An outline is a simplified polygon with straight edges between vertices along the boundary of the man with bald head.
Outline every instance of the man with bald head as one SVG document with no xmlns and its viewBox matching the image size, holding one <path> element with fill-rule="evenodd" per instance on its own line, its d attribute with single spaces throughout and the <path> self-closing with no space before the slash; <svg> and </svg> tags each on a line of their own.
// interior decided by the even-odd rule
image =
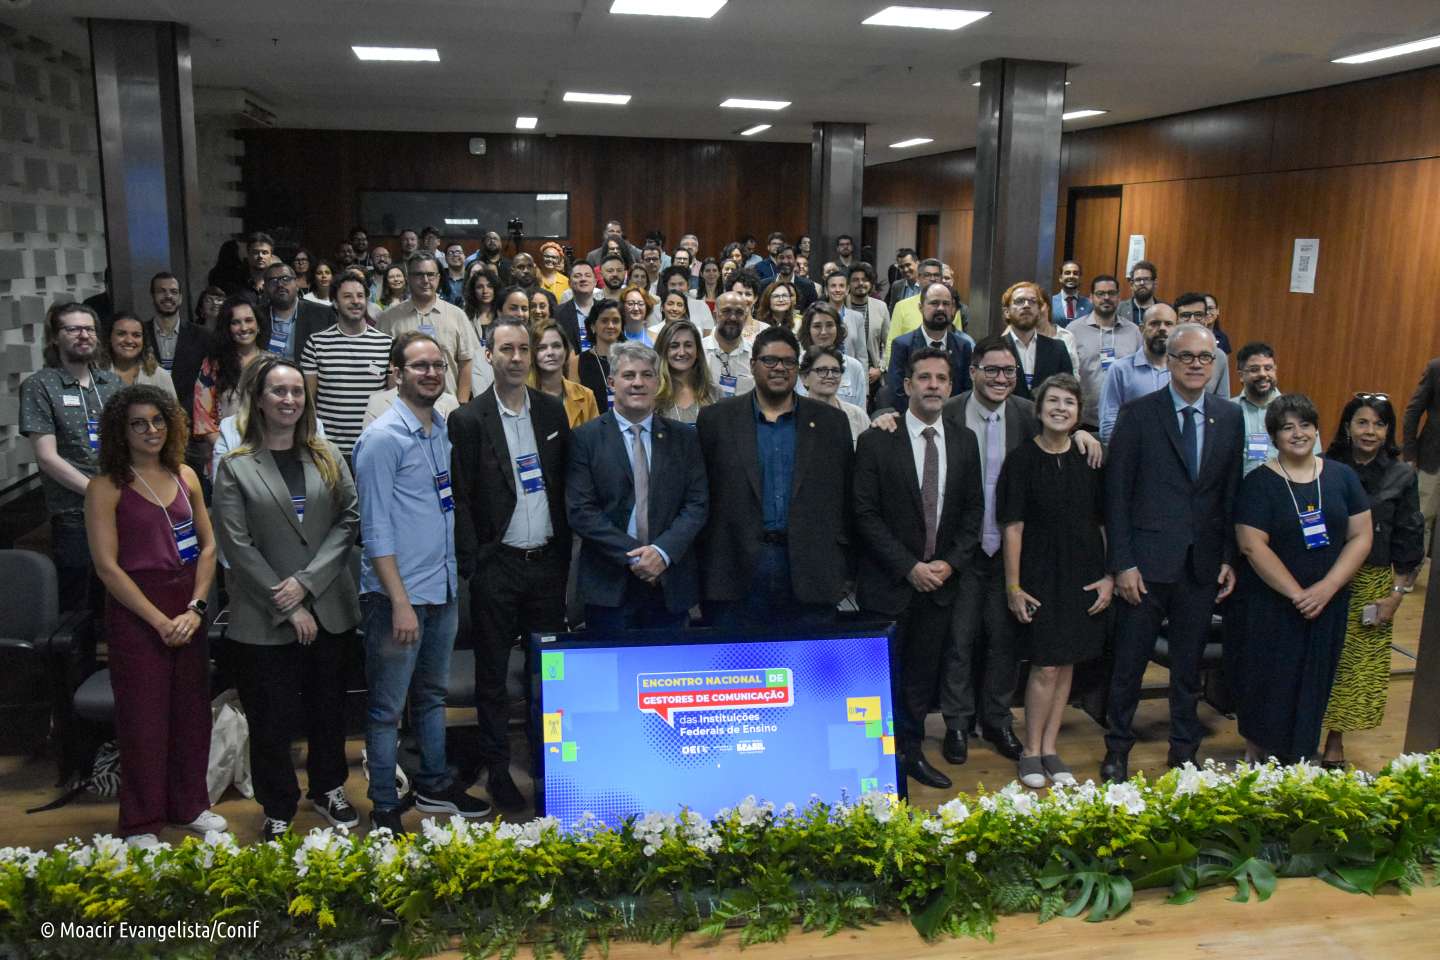
<svg viewBox="0 0 1440 960">
<path fill-rule="evenodd" d="M 1213 334 L 1202 324 L 1182 323 L 1167 331 L 1163 351 L 1169 382 L 1121 407 L 1111 435 L 1105 480 L 1108 569 L 1115 575 L 1118 613 L 1107 712 L 1106 754 L 1100 770 L 1102 780 L 1117 782 L 1128 778 L 1128 754 L 1135 741 L 1133 722 L 1143 677 L 1162 623 L 1168 619 L 1170 728 L 1169 767 L 1194 761 L 1204 732 L 1195 713 L 1200 690 L 1200 666 L 1215 604 L 1229 595 L 1236 583 L 1232 565 L 1236 553 L 1232 509 L 1241 474 L 1245 422 L 1239 406 L 1206 390 L 1219 354 Z M 1174 316 L 1170 308 L 1157 305 L 1146 310 L 1147 323 Z M 1111 369 L 1111 376 L 1124 367 L 1118 362 Z M 1146 354 L 1151 354 L 1151 338 L 1147 336 Z"/>
<path fill-rule="evenodd" d="M 1115 360 L 1107 371 L 1101 392 L 1099 415 L 1101 441 L 1108 445 L 1120 408 L 1127 402 L 1152 393 L 1168 384 L 1170 375 L 1166 360 L 1166 348 L 1170 333 L 1178 323 L 1175 311 L 1166 303 L 1156 303 L 1144 311 L 1141 333 L 1143 348 L 1127 357 Z"/>
</svg>

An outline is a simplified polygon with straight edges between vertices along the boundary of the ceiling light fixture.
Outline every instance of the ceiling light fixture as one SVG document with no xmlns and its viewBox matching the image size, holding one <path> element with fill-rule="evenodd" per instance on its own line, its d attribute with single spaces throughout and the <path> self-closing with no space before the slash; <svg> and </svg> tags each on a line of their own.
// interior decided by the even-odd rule
<svg viewBox="0 0 1440 960">
<path fill-rule="evenodd" d="M 1434 48 L 1440 47 L 1440 35 L 1428 38 L 1386 47 L 1332 60 L 1333 63 L 1350 64 L 1361 64 L 1422 51 Z"/>
<path fill-rule="evenodd" d="M 748 109 L 779 111 L 791 105 L 791 101 L 766 100 L 739 98 L 729 98 L 718 105 L 723 108 Z"/>
<path fill-rule="evenodd" d="M 933 142 L 933 138 L 913 138 L 897 142 L 889 145 L 891 149 L 904 149 L 931 143 Z"/>
<path fill-rule="evenodd" d="M 601 104 L 622 105 L 628 104 L 631 98 L 630 94 L 608 94 L 567 91 L 562 98 L 566 102 L 589 103 Z"/>
<path fill-rule="evenodd" d="M 738 135 L 747 137 L 756 135 L 771 128 L 771 124 L 762 123 L 750 127 L 740 131 Z"/>
<path fill-rule="evenodd" d="M 971 83 L 972 87 L 981 87 L 982 83 L 978 80 Z M 1070 86 L 1072 82 L 1067 80 L 1064 83 L 1065 86 Z"/>
<path fill-rule="evenodd" d="M 709 19 L 726 5 L 727 0 L 613 0 L 610 12 L 614 14 L 645 15 L 703 19 Z"/>
<path fill-rule="evenodd" d="M 360 61 L 408 62 L 439 62 L 438 50 L 434 48 L 414 48 L 354 45 L 351 49 Z"/>
<path fill-rule="evenodd" d="M 911 6 L 889 6 L 861 22 L 865 25 L 891 26 L 952 31 L 960 29 L 989 15 L 990 11 Z"/>
<path fill-rule="evenodd" d="M 1066 112 L 1062 114 L 1062 120 L 1071 120 L 1082 119 L 1102 115 L 1109 112 L 1105 110 L 1085 108 Z"/>
<path fill-rule="evenodd" d="M 517 116 L 515 122 L 515 128 L 525 130 L 536 129 L 538 122 L 538 118 L 531 116 Z"/>
</svg>

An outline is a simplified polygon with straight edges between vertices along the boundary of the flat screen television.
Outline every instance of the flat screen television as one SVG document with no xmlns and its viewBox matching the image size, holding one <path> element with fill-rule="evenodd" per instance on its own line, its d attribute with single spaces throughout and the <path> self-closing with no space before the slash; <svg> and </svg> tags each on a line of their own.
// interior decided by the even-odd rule
<svg viewBox="0 0 1440 960">
<path fill-rule="evenodd" d="M 803 807 L 815 797 L 831 803 L 878 790 L 905 795 L 895 747 L 893 629 L 804 633 L 640 632 L 599 637 L 577 634 L 532 637 L 533 722 L 537 731 L 536 812 L 557 818 L 567 830 L 587 813 L 615 827 L 628 817 L 653 811 L 677 813 L 682 806 L 708 817 L 753 795 L 760 800 Z"/>
</svg>

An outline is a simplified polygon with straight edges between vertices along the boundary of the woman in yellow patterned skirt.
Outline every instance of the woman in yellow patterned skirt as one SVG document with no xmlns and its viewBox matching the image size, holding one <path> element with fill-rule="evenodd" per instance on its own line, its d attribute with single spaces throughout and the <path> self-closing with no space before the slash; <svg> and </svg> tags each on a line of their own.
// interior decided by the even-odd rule
<svg viewBox="0 0 1440 960">
<path fill-rule="evenodd" d="M 1372 551 L 1352 581 L 1344 644 L 1323 725 L 1329 731 L 1321 765 L 1327 768 L 1344 768 L 1343 733 L 1376 728 L 1382 722 L 1388 691 L 1393 618 L 1423 561 L 1423 528 L 1415 470 L 1399 459 L 1395 438 L 1397 433 L 1395 411 L 1385 394 L 1359 393 L 1345 406 L 1336 435 L 1325 456 L 1355 468 L 1370 499 L 1374 529 Z"/>
</svg>

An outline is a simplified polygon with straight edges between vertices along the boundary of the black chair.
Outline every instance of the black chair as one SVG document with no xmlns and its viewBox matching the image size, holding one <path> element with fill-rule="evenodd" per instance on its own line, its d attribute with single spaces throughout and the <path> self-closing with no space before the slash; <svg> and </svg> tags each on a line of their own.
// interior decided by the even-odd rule
<svg viewBox="0 0 1440 960">
<path fill-rule="evenodd" d="M 1212 616 L 1208 638 L 1201 658 L 1202 698 L 1220 713 L 1228 716 L 1233 714 L 1233 705 L 1225 678 L 1224 663 L 1224 620 L 1216 613 Z M 1170 670 L 1172 663 L 1167 635 L 1168 620 L 1162 624 L 1151 659 L 1155 663 Z"/>
</svg>

